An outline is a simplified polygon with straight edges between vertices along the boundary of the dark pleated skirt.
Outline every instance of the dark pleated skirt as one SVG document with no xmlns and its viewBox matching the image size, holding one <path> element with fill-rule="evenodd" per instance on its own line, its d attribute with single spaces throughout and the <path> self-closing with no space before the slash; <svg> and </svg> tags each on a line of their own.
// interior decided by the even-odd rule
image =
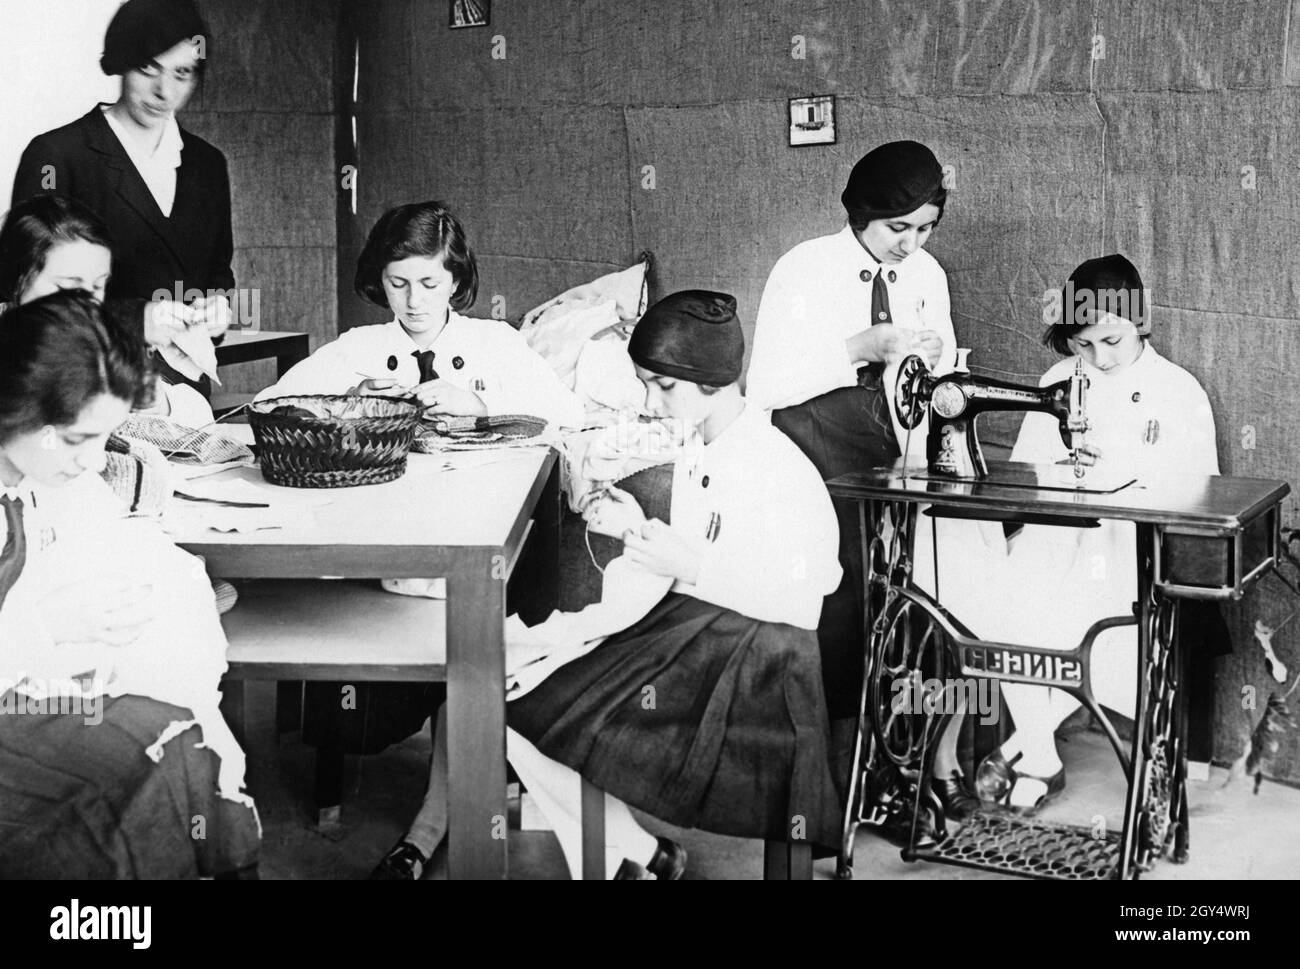
<svg viewBox="0 0 1300 969">
<path fill-rule="evenodd" d="M 577 770 L 599 788 L 670 824 L 731 835 L 784 841 L 793 838 L 833 847 L 839 840 L 840 809 L 828 762 L 828 729 L 815 633 L 786 625 L 761 622 L 681 594 L 670 594 L 635 626 L 606 640 L 592 652 L 560 668 L 530 693 L 508 705 L 508 723 L 550 757 Z"/>
<path fill-rule="evenodd" d="M 168 741 L 156 765 L 144 752 L 171 722 L 190 719 L 188 711 L 147 698 L 130 696 L 101 700 L 102 723 L 90 724 L 78 714 L 19 714 L 0 716 L 0 879 L 182 879 L 230 874 L 257 865 L 260 844 L 254 811 L 217 795 L 218 757 L 209 750 L 195 747 L 202 737 L 197 726 Z"/>
<path fill-rule="evenodd" d="M 886 396 L 877 388 L 856 386 L 838 389 L 798 405 L 773 411 L 772 424 L 790 437 L 826 480 L 875 465 L 889 464 L 899 457 L 900 450 L 888 413 Z M 824 601 L 818 632 L 826 699 L 831 719 L 856 717 L 863 673 L 863 565 L 858 504 L 852 500 L 833 498 L 840 534 L 839 560 L 844 572 L 839 586 Z"/>
</svg>

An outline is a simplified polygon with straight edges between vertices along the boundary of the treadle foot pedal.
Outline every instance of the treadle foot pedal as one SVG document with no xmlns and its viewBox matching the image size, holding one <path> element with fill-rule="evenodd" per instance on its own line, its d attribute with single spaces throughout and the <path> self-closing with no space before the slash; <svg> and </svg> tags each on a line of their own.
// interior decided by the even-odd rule
<svg viewBox="0 0 1300 969">
<path fill-rule="evenodd" d="M 980 811 L 973 815 L 941 843 L 917 849 L 909 854 L 914 859 L 964 866 L 1026 877 L 1067 880 L 1110 880 L 1116 877 L 1120 853 L 1119 832 L 1107 832 L 1104 837 L 1096 837 L 1092 828 Z"/>
</svg>

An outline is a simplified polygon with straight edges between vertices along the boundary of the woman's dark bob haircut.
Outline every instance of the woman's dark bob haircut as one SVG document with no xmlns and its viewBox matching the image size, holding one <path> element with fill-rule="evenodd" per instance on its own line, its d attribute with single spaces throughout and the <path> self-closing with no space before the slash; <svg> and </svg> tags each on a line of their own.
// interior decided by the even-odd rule
<svg viewBox="0 0 1300 969">
<path fill-rule="evenodd" d="M 117 325 L 91 296 L 68 289 L 7 309 L 0 317 L 0 443 L 47 426 L 61 427 L 73 424 L 88 403 L 105 393 L 137 406 L 148 401 L 150 389 L 146 380 L 147 366 L 143 343 L 125 328 Z"/>
<path fill-rule="evenodd" d="M 58 244 L 85 241 L 112 250 L 108 229 L 101 219 L 87 207 L 74 199 L 52 194 L 41 194 L 13 205 L 0 228 L 0 303 L 15 303 L 44 268 L 50 250 Z"/>
<path fill-rule="evenodd" d="M 358 261 L 354 285 L 359 295 L 382 308 L 391 310 L 382 283 L 382 273 L 388 264 L 414 256 L 443 256 L 443 265 L 452 273 L 455 288 L 449 304 L 453 310 L 464 311 L 475 303 L 478 287 L 478 273 L 475 255 L 466 242 L 463 226 L 441 201 L 427 201 L 399 206 L 386 212 L 372 228 Z"/>
<path fill-rule="evenodd" d="M 1150 336 L 1150 321 L 1143 282 L 1135 266 L 1123 255 L 1113 254 L 1087 260 L 1074 270 L 1059 295 L 1059 305 L 1047 305 L 1044 310 L 1045 322 L 1049 323 L 1041 342 L 1064 357 L 1073 354 L 1068 342 L 1081 328 L 1097 322 L 1099 314 L 1106 313 L 1131 321 L 1144 339 Z"/>
</svg>

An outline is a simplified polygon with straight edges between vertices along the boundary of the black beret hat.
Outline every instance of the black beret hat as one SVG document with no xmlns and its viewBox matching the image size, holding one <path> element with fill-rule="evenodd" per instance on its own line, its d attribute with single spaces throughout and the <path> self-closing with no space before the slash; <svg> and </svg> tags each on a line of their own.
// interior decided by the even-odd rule
<svg viewBox="0 0 1300 969">
<path fill-rule="evenodd" d="M 744 353 L 744 339 L 740 323 L 736 315 L 736 301 L 731 295 L 701 290 L 686 290 L 666 296 L 649 309 L 634 328 L 629 346 L 629 354 L 636 364 L 656 374 L 712 386 L 724 386 L 734 383 L 740 378 Z"/>
<path fill-rule="evenodd" d="M 864 224 L 875 219 L 887 219 L 905 215 L 938 198 L 944 193 L 942 169 L 932 151 L 926 146 L 914 141 L 899 141 L 881 145 L 865 155 L 855 165 L 840 199 L 854 223 Z"/>
<path fill-rule="evenodd" d="M 191 0 L 129 0 L 118 9 L 107 29 L 100 66 L 106 75 L 119 75 L 140 67 L 182 41 L 203 35 L 206 45 L 211 46 L 207 28 Z"/>
</svg>

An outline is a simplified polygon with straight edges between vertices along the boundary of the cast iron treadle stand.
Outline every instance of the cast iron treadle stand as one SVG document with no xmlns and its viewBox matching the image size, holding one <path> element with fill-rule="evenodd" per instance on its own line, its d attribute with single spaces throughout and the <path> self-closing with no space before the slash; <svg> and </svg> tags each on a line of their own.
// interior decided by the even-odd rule
<svg viewBox="0 0 1300 969">
<path fill-rule="evenodd" d="M 865 475 L 845 475 L 829 485 L 833 495 L 858 499 L 863 538 L 866 658 L 837 875 L 851 879 L 854 838 L 860 824 L 881 824 L 895 812 L 930 813 L 935 838 L 922 840 L 916 824 L 902 858 L 947 863 L 1029 877 L 1078 880 L 1133 879 L 1171 851 L 1174 862 L 1187 861 L 1189 842 L 1185 758 L 1187 709 L 1179 678 L 1184 667 L 1176 636 L 1177 597 L 1235 599 L 1277 559 L 1279 504 L 1289 489 L 1284 483 L 1232 479 L 1228 485 L 1241 485 L 1232 516 L 1166 512 L 1108 514 L 1099 506 L 1092 516 L 1136 519 L 1138 594 L 1133 615 L 1105 618 L 1092 625 L 1077 648 L 1061 651 L 980 640 L 911 580 L 918 502 L 945 503 L 939 494 L 895 471 L 876 469 Z M 1074 696 L 1099 720 L 1128 778 L 1123 827 L 1117 832 L 982 811 L 951 832 L 931 782 L 934 753 L 952 714 L 896 709 L 894 684 L 903 678 L 947 678 L 955 671 L 961 676 L 1061 688 Z M 1093 642 L 1107 628 L 1138 625 L 1139 690 L 1133 741 L 1128 752 L 1091 691 L 1089 675 Z M 964 501 L 990 508 L 989 518 L 1014 519 L 1009 503 Z M 1185 570 L 1193 559 L 1194 582 L 1184 579 L 1173 566 Z M 1199 557 L 1214 559 L 1208 579 Z M 1022 491 L 1014 504 L 1023 513 L 1028 510 Z M 978 495 L 980 485 L 967 485 L 965 496 Z M 895 500 L 892 494 L 908 490 L 910 500 Z"/>
</svg>

